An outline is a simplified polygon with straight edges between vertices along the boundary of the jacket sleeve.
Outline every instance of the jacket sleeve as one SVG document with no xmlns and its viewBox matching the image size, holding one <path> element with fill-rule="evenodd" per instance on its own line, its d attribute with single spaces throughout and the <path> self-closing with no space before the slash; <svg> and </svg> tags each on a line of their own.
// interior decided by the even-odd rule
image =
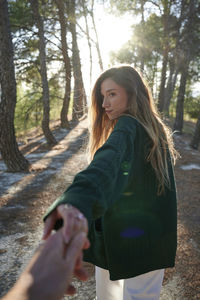
<svg viewBox="0 0 200 300">
<path fill-rule="evenodd" d="M 80 210 L 84 214 L 87 219 L 89 224 L 93 220 L 101 217 L 112 203 L 113 199 L 111 197 L 115 188 L 118 178 L 120 170 L 123 171 L 122 165 L 127 164 L 131 164 L 134 156 L 134 141 L 136 133 L 136 120 L 127 116 L 121 116 L 119 119 L 113 131 L 108 139 L 102 147 L 97 150 L 91 163 L 86 169 L 76 175 L 72 184 L 68 188 L 51 206 L 44 217 L 44 221 L 48 216 L 58 205 L 66 203 L 72 205 Z M 122 190 L 125 185 L 122 185 Z"/>
</svg>

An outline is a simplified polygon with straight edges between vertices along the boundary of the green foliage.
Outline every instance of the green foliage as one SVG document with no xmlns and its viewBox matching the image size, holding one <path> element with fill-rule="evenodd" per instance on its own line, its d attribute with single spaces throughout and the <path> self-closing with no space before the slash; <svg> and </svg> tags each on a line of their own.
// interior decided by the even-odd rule
<svg viewBox="0 0 200 300">
<path fill-rule="evenodd" d="M 63 90 L 61 82 L 59 80 L 59 74 L 55 74 L 49 81 L 50 102 L 50 118 L 51 120 L 55 120 L 60 118 L 60 114 L 63 102 L 63 98 L 64 90 Z"/>
<path fill-rule="evenodd" d="M 135 0 L 124 0 L 118 1 L 114 0 L 110 0 L 110 9 L 109 7 L 110 12 L 115 14 L 116 15 L 120 15 L 126 13 L 128 10 L 128 12 L 132 11 L 136 9 L 136 5 L 137 1 Z"/>
<path fill-rule="evenodd" d="M 15 32 L 19 30 L 19 29 L 23 30 L 22 29 L 26 30 L 27 29 L 31 30 L 32 26 L 33 26 L 34 22 L 32 15 L 29 1 L 25 0 L 10 0 L 8 1 L 9 9 L 9 15 L 11 26 L 12 32 Z"/>
<path fill-rule="evenodd" d="M 16 135 L 23 133 L 24 133 L 28 130 L 33 128 L 39 125 L 41 121 L 42 117 L 42 107 L 41 94 L 39 91 L 37 92 L 27 87 L 22 88 L 24 87 L 22 85 L 18 84 L 17 93 L 17 103 L 15 113 L 15 125 Z"/>
<path fill-rule="evenodd" d="M 139 69 L 144 63 L 144 68 L 143 72 L 148 81 L 150 86 L 153 91 L 153 85 L 155 82 L 155 78 L 158 68 L 157 64 L 161 57 L 162 49 L 162 29 L 161 18 L 155 14 L 151 14 L 148 19 L 144 23 L 140 23 L 133 26 L 133 33 L 131 39 L 125 44 L 122 47 L 119 51 L 115 52 L 111 52 L 110 57 L 113 64 L 118 63 L 125 63 L 132 64 Z"/>
<path fill-rule="evenodd" d="M 155 14 L 151 14 L 147 20 L 143 25 L 142 23 L 135 25 L 135 27 L 133 37 L 133 41 L 137 46 L 139 50 L 139 54 L 141 52 L 145 53 L 142 55 L 148 59 L 151 57 L 151 53 L 157 51 L 155 52 L 161 53 L 162 47 L 162 30 L 161 17 L 160 17 Z"/>
<path fill-rule="evenodd" d="M 189 81 L 186 87 L 185 97 L 184 104 L 184 117 L 185 121 L 186 119 L 191 121 L 198 118 L 200 113 L 200 94 L 194 96 L 191 86 L 191 82 Z M 178 92 L 178 86 L 177 86 L 174 92 L 173 97 L 170 103 L 170 115 L 174 117 L 175 117 L 176 111 L 177 100 Z"/>
<path fill-rule="evenodd" d="M 135 18 L 135 15 L 142 15 L 143 13 L 143 17 L 146 17 L 144 16 L 149 14 L 145 12 L 152 10 L 153 5 L 150 6 L 149 3 L 151 1 L 145 0 L 122 0 L 118 1 L 114 0 L 109 0 L 109 9 L 110 13 L 114 14 L 117 16 L 119 16 L 127 13 L 129 14 L 131 13 Z M 157 7 L 158 3 L 154 6 Z"/>
<path fill-rule="evenodd" d="M 43 114 L 42 115 L 43 110 L 42 99 L 41 87 L 35 82 L 34 82 L 32 77 L 32 81 L 29 82 L 29 85 L 25 85 L 18 81 L 17 96 L 17 103 L 15 113 L 15 128 L 17 136 L 21 134 L 25 133 L 29 130 L 34 128 L 40 126 L 42 120 Z M 49 80 L 50 96 L 50 119 L 53 120 L 59 119 L 62 105 L 62 101 L 63 97 L 62 93 L 62 89 L 58 81 L 58 76 L 54 76 Z M 34 78 L 37 79 L 37 77 Z"/>
<path fill-rule="evenodd" d="M 18 135 L 27 131 L 28 130 L 41 125 L 43 115 L 42 92 L 41 79 L 39 57 L 38 42 L 39 40 L 35 23 L 29 1 L 27 0 L 11 0 L 9 3 L 9 10 L 15 53 L 15 67 L 17 83 L 17 102 L 15 114 L 15 122 L 16 134 Z M 63 90 L 61 86 L 60 74 L 54 74 L 59 71 L 57 66 L 54 70 L 52 65 L 52 57 L 62 61 L 63 60 L 58 47 L 52 46 L 51 42 L 55 33 L 54 27 L 55 23 L 54 16 L 55 18 L 55 9 L 53 12 L 53 3 L 39 1 L 39 4 L 45 4 L 41 6 L 42 15 L 44 19 L 45 31 L 46 29 L 45 36 L 48 42 L 46 47 L 47 51 L 47 64 L 49 83 L 50 105 L 50 120 L 59 119 L 63 101 Z M 49 20 L 45 19 L 49 16 Z"/>
<path fill-rule="evenodd" d="M 113 65 L 117 62 L 118 63 L 124 63 L 131 64 L 135 62 L 135 57 L 134 48 L 132 46 L 130 41 L 122 46 L 117 52 L 113 51 L 110 52 L 110 60 Z"/>
<path fill-rule="evenodd" d="M 162 50 L 162 46 L 161 42 L 162 34 L 161 21 L 160 17 L 159 17 L 154 14 L 152 14 L 144 24 L 140 23 L 133 26 L 133 34 L 131 40 L 126 43 L 118 52 L 112 52 L 111 57 L 113 61 L 117 61 L 121 63 L 131 63 L 137 61 L 135 60 L 141 61 L 143 58 L 147 63 L 154 56 L 156 56 L 160 54 Z"/>
<path fill-rule="evenodd" d="M 198 97 L 194 97 L 190 94 L 191 95 L 186 96 L 184 108 L 184 113 L 186 113 L 192 118 L 198 119 L 197 118 L 199 117 L 200 111 L 200 94 Z"/>
<path fill-rule="evenodd" d="M 9 3 L 9 15 L 13 37 L 14 50 L 15 54 L 15 67 L 17 80 L 22 80 L 29 81 L 29 73 L 32 68 L 37 71 L 38 61 L 38 37 L 35 33 L 34 21 L 30 4 L 28 0 L 10 0 Z"/>
</svg>

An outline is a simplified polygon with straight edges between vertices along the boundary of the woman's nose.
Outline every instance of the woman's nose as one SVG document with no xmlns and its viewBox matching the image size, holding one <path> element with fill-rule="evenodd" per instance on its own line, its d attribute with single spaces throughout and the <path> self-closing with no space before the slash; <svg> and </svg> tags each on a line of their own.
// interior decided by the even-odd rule
<svg viewBox="0 0 200 300">
<path fill-rule="evenodd" d="M 103 108 L 109 107 L 110 105 L 107 97 L 104 97 L 102 105 Z"/>
</svg>

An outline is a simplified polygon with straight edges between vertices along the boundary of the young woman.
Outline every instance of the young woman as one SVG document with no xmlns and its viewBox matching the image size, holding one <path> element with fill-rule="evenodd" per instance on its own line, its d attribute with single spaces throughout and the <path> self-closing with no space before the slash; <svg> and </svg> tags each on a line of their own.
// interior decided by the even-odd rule
<svg viewBox="0 0 200 300">
<path fill-rule="evenodd" d="M 177 225 L 176 190 L 172 165 L 177 155 L 173 145 L 171 133 L 161 120 L 154 104 L 151 94 L 144 81 L 136 70 L 130 66 L 121 66 L 116 68 L 111 68 L 100 75 L 93 89 L 92 96 L 91 112 L 92 122 L 89 148 L 92 160 L 88 168 L 76 175 L 72 184 L 51 207 L 45 217 L 45 237 L 49 234 L 52 229 L 61 226 L 61 221 L 64 221 L 64 230 L 67 243 L 70 238 L 70 233 L 76 228 L 78 220 L 77 215 L 81 212 L 88 220 L 89 230 L 90 248 L 85 251 L 84 259 L 96 265 L 96 287 L 98 300 L 129 300 L 133 299 L 154 300 L 159 298 L 165 268 L 174 266 L 177 242 Z M 66 217 L 62 220 L 57 212 L 57 206 L 66 203 Z"/>
</svg>

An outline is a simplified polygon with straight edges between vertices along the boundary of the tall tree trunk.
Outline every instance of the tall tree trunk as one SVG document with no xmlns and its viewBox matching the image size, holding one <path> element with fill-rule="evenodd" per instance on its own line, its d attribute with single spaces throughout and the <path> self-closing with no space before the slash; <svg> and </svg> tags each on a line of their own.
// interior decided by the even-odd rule
<svg viewBox="0 0 200 300">
<path fill-rule="evenodd" d="M 141 10 L 141 24 L 143 27 L 145 23 L 144 16 L 144 2 L 145 2 L 144 0 L 140 0 Z M 140 68 L 143 73 L 144 70 L 144 64 L 145 66 L 144 60 L 144 56 L 142 55 L 141 57 Z M 142 52 L 143 54 L 143 51 Z"/>
<path fill-rule="evenodd" d="M 184 41 L 182 45 L 184 57 L 184 60 L 182 60 L 182 67 L 181 78 L 178 96 L 177 100 L 176 113 L 176 117 L 174 125 L 174 130 L 176 130 L 181 133 L 182 133 L 183 123 L 184 101 L 185 92 L 188 73 L 189 65 L 192 58 L 194 54 L 193 53 L 193 45 L 191 45 L 191 39 L 195 40 L 194 33 L 190 30 L 195 28 L 195 26 L 194 22 L 195 18 L 194 18 L 196 11 L 195 12 L 197 0 L 190 0 L 189 3 L 189 8 L 187 16 L 187 21 L 185 24 L 185 28 L 183 28 L 183 37 L 182 37 Z"/>
<path fill-rule="evenodd" d="M 101 72 L 103 71 L 103 63 L 102 59 L 101 54 L 99 43 L 98 35 L 96 27 L 96 23 L 95 22 L 93 9 L 94 7 L 94 0 L 92 0 L 92 8 L 90 13 L 91 13 L 92 22 L 95 33 L 96 38 L 96 42 L 95 46 L 96 44 L 97 53 L 99 61 L 99 64 Z"/>
<path fill-rule="evenodd" d="M 73 51 L 72 59 L 73 65 L 74 85 L 73 108 L 73 120 L 77 120 L 81 117 L 82 117 L 85 111 L 86 105 L 86 97 L 82 76 L 81 65 L 79 52 L 77 40 L 76 25 L 75 5 L 75 1 L 74 0 L 70 0 L 70 26 L 72 37 L 72 53 Z"/>
<path fill-rule="evenodd" d="M 50 112 L 49 97 L 49 90 L 47 76 L 46 59 L 46 55 L 44 31 L 43 19 L 42 18 L 39 11 L 39 5 L 38 0 L 30 0 L 31 5 L 36 23 L 38 29 L 39 41 L 39 49 L 40 69 L 40 73 L 42 82 L 43 114 L 42 127 L 44 135 L 49 145 L 52 146 L 56 144 L 56 140 L 50 130 L 49 125 L 49 116 Z"/>
<path fill-rule="evenodd" d="M 174 129 L 176 132 L 177 130 L 179 134 L 182 134 L 183 124 L 184 106 L 184 101 L 185 93 L 187 78 L 188 74 L 189 62 L 187 62 L 185 66 L 183 68 L 181 74 L 180 84 L 179 89 L 177 100 L 176 111 L 176 116 L 174 124 Z"/>
<path fill-rule="evenodd" d="M 88 45 L 89 50 L 90 62 L 90 86 L 91 88 L 92 80 L 92 64 L 93 66 L 92 59 L 92 49 L 90 37 L 89 30 L 88 22 L 87 17 L 87 10 L 85 2 L 85 0 L 82 0 L 82 4 L 84 17 L 86 26 L 86 33 Z"/>
<path fill-rule="evenodd" d="M 166 48 L 163 55 L 162 69 L 161 76 L 161 81 L 159 94 L 158 101 L 158 108 L 161 113 L 163 111 L 164 103 L 165 91 L 166 75 L 168 59 L 168 51 Z"/>
<path fill-rule="evenodd" d="M 163 41 L 163 59 L 162 66 L 161 79 L 159 95 L 158 100 L 158 108 L 162 113 L 164 106 L 165 88 L 166 78 L 166 74 L 168 61 L 169 45 L 169 18 L 171 2 L 167 0 L 164 0 L 163 3 L 164 9 L 164 13 L 162 17 L 163 19 L 163 28 L 164 32 Z"/>
<path fill-rule="evenodd" d="M 14 118 L 16 102 L 16 86 L 14 65 L 13 58 L 13 48 L 9 22 L 8 9 L 8 5 L 6 0 L 0 0 L 0 92 L 1 90 L 0 99 L 0 150 L 3 160 L 7 167 L 8 171 L 14 172 L 21 171 L 28 171 L 29 167 L 29 163 L 20 152 L 16 141 L 14 125 Z"/>
<path fill-rule="evenodd" d="M 157 72 L 158 57 L 156 57 L 152 68 L 152 72 L 151 83 L 151 88 L 154 100 L 156 97 L 157 99 L 156 95 L 157 87 L 157 83 L 156 85 L 157 80 L 156 76 Z"/>
<path fill-rule="evenodd" d="M 165 91 L 164 104 L 163 110 L 166 115 L 169 116 L 169 112 L 170 102 L 172 98 L 176 82 L 178 73 L 178 67 L 175 71 L 175 65 L 174 61 L 172 61 L 169 63 L 170 67 L 170 71 L 167 86 Z"/>
<path fill-rule="evenodd" d="M 192 148 L 197 150 L 200 142 L 200 115 L 199 115 L 196 125 L 194 134 L 190 145 Z"/>
<path fill-rule="evenodd" d="M 163 110 L 166 115 L 169 115 L 169 112 L 170 102 L 173 95 L 174 89 L 176 84 L 177 76 L 179 72 L 180 68 L 179 65 L 181 64 L 179 63 L 180 57 L 180 43 L 181 39 L 180 34 L 181 36 L 180 28 L 182 24 L 184 17 L 183 17 L 185 9 L 186 0 L 181 0 L 181 12 L 178 20 L 177 21 L 175 29 L 176 31 L 176 45 L 172 53 L 173 57 L 169 60 L 169 67 L 170 71 L 167 86 L 164 92 L 164 95 L 163 100 L 164 98 Z"/>
<path fill-rule="evenodd" d="M 180 54 L 182 50 L 181 49 L 181 33 L 180 29 L 182 25 L 182 23 L 184 19 L 184 15 L 186 8 L 186 4 L 187 6 L 186 0 L 181 0 L 181 10 L 179 18 L 177 21 L 176 28 L 175 27 L 176 33 L 176 45 L 174 49 L 172 54 L 173 56 L 169 62 L 170 73 L 167 85 L 165 92 L 164 103 L 164 107 L 163 109 L 166 115 L 169 115 L 169 110 L 171 98 L 172 98 L 177 79 L 178 74 L 180 70 L 180 66 L 182 66 L 182 63 L 180 62 L 181 56 Z"/>
<path fill-rule="evenodd" d="M 66 19 L 64 14 L 65 8 L 63 0 L 56 0 L 56 4 L 58 8 L 59 22 L 60 22 L 61 30 L 61 37 L 62 53 L 64 62 L 65 74 L 65 91 L 61 113 L 61 127 L 64 128 L 69 128 L 68 113 L 71 91 L 71 64 L 70 59 L 68 54 L 67 37 L 67 32 Z"/>
</svg>

